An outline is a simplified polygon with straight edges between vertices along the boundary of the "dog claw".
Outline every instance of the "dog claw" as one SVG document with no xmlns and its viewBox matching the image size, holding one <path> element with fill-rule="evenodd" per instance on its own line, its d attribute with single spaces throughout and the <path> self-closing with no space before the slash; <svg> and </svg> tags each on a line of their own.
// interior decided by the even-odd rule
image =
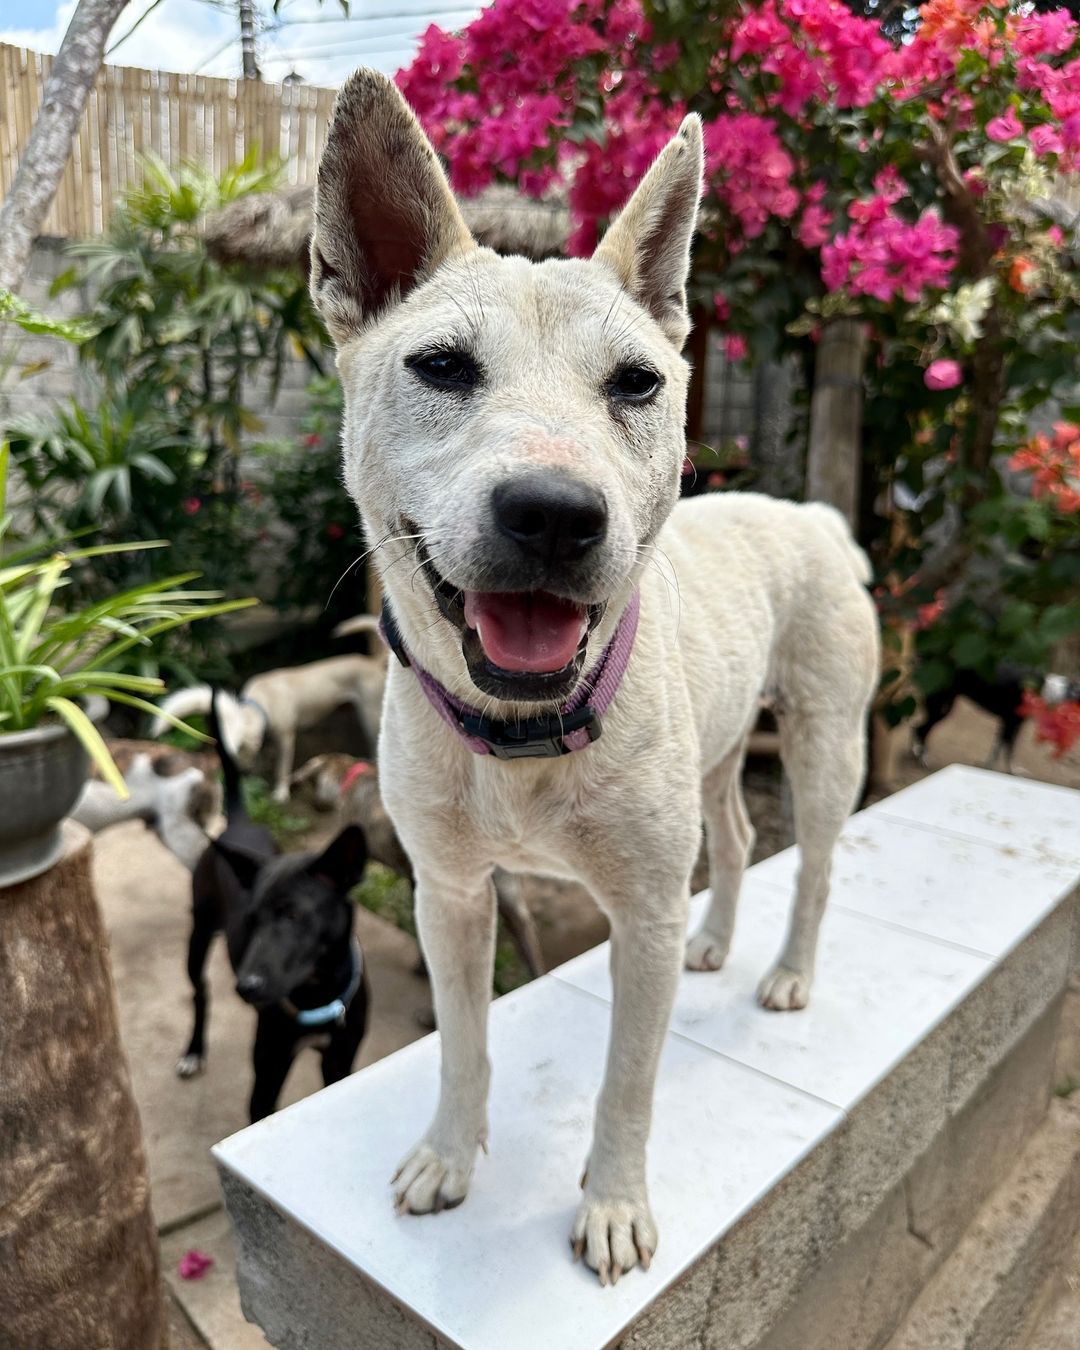
<svg viewBox="0 0 1080 1350">
<path fill-rule="evenodd" d="M 588 1178 L 588 1167 L 582 1173 L 580 1178 L 579 1185 L 580 1189 L 584 1190 L 587 1184 Z"/>
<path fill-rule="evenodd" d="M 607 1261 L 601 1260 L 598 1264 L 597 1272 L 601 1286 L 606 1287 L 609 1283 L 609 1267 Z"/>
<path fill-rule="evenodd" d="M 614 1286 L 618 1281 L 622 1273 L 621 1267 L 617 1264 L 614 1264 L 611 1269 L 611 1284 Z"/>
<path fill-rule="evenodd" d="M 639 1263 L 644 1271 L 648 1271 L 651 1265 L 652 1255 L 648 1248 L 638 1241 L 635 1245 L 638 1253 Z"/>
<path fill-rule="evenodd" d="M 575 1263 L 581 1260 L 585 1249 L 585 1239 L 583 1238 L 571 1239 L 572 1258 Z"/>
</svg>

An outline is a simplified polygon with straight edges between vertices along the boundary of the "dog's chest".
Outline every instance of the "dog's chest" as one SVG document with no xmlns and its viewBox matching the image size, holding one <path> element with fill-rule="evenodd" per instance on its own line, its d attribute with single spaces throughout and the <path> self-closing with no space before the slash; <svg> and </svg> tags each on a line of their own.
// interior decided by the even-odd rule
<svg viewBox="0 0 1080 1350">
<path fill-rule="evenodd" d="M 534 866 L 557 849 L 569 823 L 581 809 L 580 774 L 560 771 L 570 769 L 564 762 L 558 761 L 550 765 L 480 763 L 468 791 L 466 807 L 475 827 L 494 845 L 501 865 L 519 869 Z"/>
</svg>

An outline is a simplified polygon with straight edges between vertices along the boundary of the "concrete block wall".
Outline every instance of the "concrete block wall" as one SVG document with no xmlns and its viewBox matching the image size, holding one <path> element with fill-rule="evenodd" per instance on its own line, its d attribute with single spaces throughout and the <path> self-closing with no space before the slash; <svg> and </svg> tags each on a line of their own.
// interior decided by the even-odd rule
<svg viewBox="0 0 1080 1350">
<path fill-rule="evenodd" d="M 929 1302 L 951 1333 L 940 1350 L 1045 1350 L 1019 1340 L 1054 1250 L 1065 1251 L 1080 1228 L 1074 1159 L 1080 1159 L 1080 1113 L 1053 1099 L 1080 952 L 1080 793 L 954 767 L 852 818 L 839 846 L 815 996 L 807 1013 L 781 1018 L 752 1008 L 752 990 L 783 917 L 777 879 L 794 875 L 793 852 L 749 870 L 729 966 L 718 976 L 684 976 L 661 1068 L 649 1169 L 662 1239 L 650 1273 L 630 1272 L 614 1290 L 600 1290 L 561 1251 L 572 1200 L 563 1183 L 586 1143 L 610 987 L 602 948 L 493 1005 L 492 1154 L 479 1165 L 468 1203 L 436 1219 L 396 1219 L 385 1193 L 386 1178 L 428 1109 L 438 1062 L 431 1039 L 221 1144 L 216 1152 L 237 1237 L 243 1307 L 281 1350 L 345 1350 L 356 1345 L 516 1350 L 554 1344 L 632 1350 L 938 1350 L 918 1327 Z M 1000 1310 L 1005 1330 L 979 1340 Z"/>
</svg>

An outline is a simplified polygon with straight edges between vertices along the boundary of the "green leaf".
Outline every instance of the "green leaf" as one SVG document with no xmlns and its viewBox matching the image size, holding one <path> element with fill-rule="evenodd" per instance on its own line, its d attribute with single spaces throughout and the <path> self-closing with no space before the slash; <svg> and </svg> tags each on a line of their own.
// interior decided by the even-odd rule
<svg viewBox="0 0 1080 1350">
<path fill-rule="evenodd" d="M 114 789 L 123 801 L 130 796 L 127 786 L 98 730 L 82 708 L 69 699 L 61 697 L 50 697 L 45 700 L 45 706 L 62 718 L 79 740 L 105 779 Z"/>
<path fill-rule="evenodd" d="M 1039 622 L 1039 634 L 1050 645 L 1061 641 L 1080 629 L 1080 602 L 1049 605 L 1044 611 Z"/>
<path fill-rule="evenodd" d="M 914 681 L 919 689 L 925 694 L 931 694 L 947 688 L 952 684 L 954 676 L 953 668 L 948 662 L 935 658 L 920 662 L 914 673 Z"/>
<path fill-rule="evenodd" d="M 983 633 L 970 631 L 961 634 L 951 649 L 957 667 L 970 669 L 975 668 L 988 655 L 990 648 L 989 643 Z M 923 686 L 925 692 L 934 692 L 927 689 Z"/>
</svg>

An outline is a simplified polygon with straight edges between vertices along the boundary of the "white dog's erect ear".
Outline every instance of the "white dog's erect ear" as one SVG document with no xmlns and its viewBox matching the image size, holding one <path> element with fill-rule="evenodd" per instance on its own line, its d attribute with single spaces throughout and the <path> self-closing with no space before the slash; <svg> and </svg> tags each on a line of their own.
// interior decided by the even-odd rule
<svg viewBox="0 0 1080 1350">
<path fill-rule="evenodd" d="M 433 149 L 411 109 L 393 83 L 379 72 L 361 68 L 350 77 L 339 93 L 319 171 L 315 199 L 315 225 L 311 247 L 311 292 L 316 308 L 338 346 L 428 276 L 449 256 L 475 246 Z"/>
<path fill-rule="evenodd" d="M 612 267 L 626 290 L 654 317 L 672 343 L 681 349 L 690 329 L 686 295 L 691 245 L 702 191 L 704 162 L 702 124 L 696 113 L 686 116 L 678 133 L 662 151 L 595 251 L 594 258 Z"/>
</svg>

